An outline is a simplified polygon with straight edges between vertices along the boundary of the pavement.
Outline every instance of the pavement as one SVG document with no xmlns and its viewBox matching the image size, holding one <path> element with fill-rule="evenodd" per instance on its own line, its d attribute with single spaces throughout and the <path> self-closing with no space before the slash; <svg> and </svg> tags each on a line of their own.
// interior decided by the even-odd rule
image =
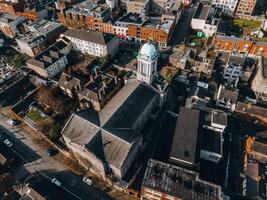
<svg viewBox="0 0 267 200">
<path fill-rule="evenodd" d="M 111 198 L 101 191 L 97 189 L 93 186 L 88 185 L 82 181 L 82 176 L 79 176 L 71 172 L 66 166 L 45 154 L 43 149 L 41 149 L 33 142 L 29 136 L 30 133 L 26 132 L 23 125 L 16 126 L 12 126 L 7 123 L 8 118 L 4 115 L 0 113 L 0 129 L 1 135 L 10 140 L 14 144 L 11 148 L 6 146 L 6 148 L 10 148 L 13 152 L 23 160 L 24 165 L 16 170 L 14 174 L 17 179 L 22 181 L 29 176 L 28 175 L 37 171 L 41 173 L 49 179 L 56 178 L 62 183 L 62 187 L 71 194 L 82 200 L 107 200 Z"/>
</svg>

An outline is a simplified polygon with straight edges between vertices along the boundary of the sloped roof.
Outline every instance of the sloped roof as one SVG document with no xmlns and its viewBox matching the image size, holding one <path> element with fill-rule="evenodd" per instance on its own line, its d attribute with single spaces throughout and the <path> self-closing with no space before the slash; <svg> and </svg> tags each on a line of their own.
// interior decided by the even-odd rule
<svg viewBox="0 0 267 200">
<path fill-rule="evenodd" d="M 98 44 L 105 45 L 111 41 L 117 35 L 107 33 L 103 33 L 94 31 L 78 29 L 71 29 L 64 33 L 65 36 L 75 38 L 86 41 L 91 42 Z"/>
<path fill-rule="evenodd" d="M 104 162 L 106 161 L 117 167 L 121 167 L 126 159 L 128 154 L 135 142 L 136 142 L 140 139 L 137 132 L 133 128 L 134 125 L 138 118 L 154 97 L 158 93 L 148 85 L 135 81 L 131 82 L 131 81 L 118 92 L 106 106 L 104 109 L 99 112 L 89 109 L 82 110 L 73 114 L 61 133 L 73 142 L 81 145 L 85 145 L 86 149 L 95 155 Z"/>
</svg>

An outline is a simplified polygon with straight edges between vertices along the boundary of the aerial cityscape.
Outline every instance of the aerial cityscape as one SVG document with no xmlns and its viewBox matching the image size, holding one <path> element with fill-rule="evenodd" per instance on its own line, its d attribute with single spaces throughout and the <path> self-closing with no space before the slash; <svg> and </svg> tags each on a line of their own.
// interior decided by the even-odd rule
<svg viewBox="0 0 267 200">
<path fill-rule="evenodd" d="M 0 0 L 0 200 L 267 200 L 267 0 Z"/>
</svg>

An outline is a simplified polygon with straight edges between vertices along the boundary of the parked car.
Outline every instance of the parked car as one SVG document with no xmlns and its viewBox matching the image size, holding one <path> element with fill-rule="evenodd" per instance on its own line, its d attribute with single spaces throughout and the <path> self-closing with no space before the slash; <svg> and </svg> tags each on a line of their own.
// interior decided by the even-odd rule
<svg viewBox="0 0 267 200">
<path fill-rule="evenodd" d="M 60 182 L 55 178 L 54 178 L 50 181 L 53 183 L 58 186 L 61 186 L 61 182 Z"/>
<path fill-rule="evenodd" d="M 84 183 L 89 184 L 87 185 L 92 185 L 92 179 L 89 177 L 83 177 L 83 179 L 82 179 Z"/>
<path fill-rule="evenodd" d="M 16 120 L 10 119 L 6 122 L 9 124 L 13 126 L 15 126 L 19 124 L 20 122 Z"/>
<path fill-rule="evenodd" d="M 58 152 L 58 150 L 53 148 L 46 148 L 45 153 L 49 156 L 51 157 L 52 156 L 56 155 Z"/>
<path fill-rule="evenodd" d="M 4 138 L 4 137 L 1 133 L 0 135 L 0 140 L 3 140 Z"/>
<path fill-rule="evenodd" d="M 4 140 L 4 142 L 7 146 L 12 147 L 13 145 L 13 144 L 9 139 L 5 139 L 7 140 Z"/>
</svg>

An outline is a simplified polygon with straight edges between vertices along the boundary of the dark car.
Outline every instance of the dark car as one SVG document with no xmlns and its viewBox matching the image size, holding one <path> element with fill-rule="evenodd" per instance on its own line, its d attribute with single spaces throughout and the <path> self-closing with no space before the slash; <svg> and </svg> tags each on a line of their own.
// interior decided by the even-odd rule
<svg viewBox="0 0 267 200">
<path fill-rule="evenodd" d="M 46 154 L 51 157 L 52 156 L 56 155 L 58 152 L 58 150 L 53 148 L 47 148 L 45 151 Z"/>
</svg>

